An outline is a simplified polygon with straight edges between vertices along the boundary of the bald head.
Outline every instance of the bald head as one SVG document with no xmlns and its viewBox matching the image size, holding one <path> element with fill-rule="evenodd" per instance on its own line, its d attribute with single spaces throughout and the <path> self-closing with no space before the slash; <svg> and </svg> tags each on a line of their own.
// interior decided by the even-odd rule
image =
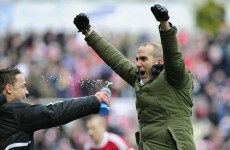
<svg viewBox="0 0 230 150">
<path fill-rule="evenodd" d="M 153 65 L 156 65 L 163 64 L 163 55 L 162 46 L 159 44 L 151 42 L 147 42 L 147 43 L 142 44 L 139 48 L 136 55 L 136 62 L 137 60 L 136 66 L 138 70 L 139 75 L 141 80 L 141 84 L 142 82 L 143 84 L 149 81 L 152 77 L 152 69 Z"/>
<path fill-rule="evenodd" d="M 156 59 L 163 58 L 163 54 L 162 45 L 158 43 L 152 42 L 147 42 L 140 45 L 144 47 L 148 46 L 152 46 L 153 50 L 153 54 L 152 52 L 154 58 Z"/>
</svg>

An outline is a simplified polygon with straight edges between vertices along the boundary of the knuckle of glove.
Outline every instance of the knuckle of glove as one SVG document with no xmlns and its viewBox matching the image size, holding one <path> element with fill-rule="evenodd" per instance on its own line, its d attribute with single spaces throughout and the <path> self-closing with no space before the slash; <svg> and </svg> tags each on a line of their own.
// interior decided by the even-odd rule
<svg viewBox="0 0 230 150">
<path fill-rule="evenodd" d="M 86 14 L 82 13 L 81 13 L 74 18 L 74 23 L 78 29 L 80 33 L 81 32 L 87 30 L 90 28 L 88 16 L 87 18 Z"/>
<path fill-rule="evenodd" d="M 166 8 L 167 7 L 162 6 L 158 4 L 157 4 L 155 5 L 153 6 L 155 7 L 151 7 L 151 10 L 157 21 L 168 21 L 169 18 L 168 11 Z"/>
</svg>

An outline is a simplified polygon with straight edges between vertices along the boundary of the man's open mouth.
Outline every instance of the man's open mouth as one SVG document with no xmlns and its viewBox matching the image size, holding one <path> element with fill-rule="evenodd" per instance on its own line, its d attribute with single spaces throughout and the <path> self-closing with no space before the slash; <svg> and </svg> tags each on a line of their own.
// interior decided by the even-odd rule
<svg viewBox="0 0 230 150">
<path fill-rule="evenodd" d="M 139 74 L 142 78 L 144 76 L 146 72 L 144 71 L 139 71 Z"/>
</svg>

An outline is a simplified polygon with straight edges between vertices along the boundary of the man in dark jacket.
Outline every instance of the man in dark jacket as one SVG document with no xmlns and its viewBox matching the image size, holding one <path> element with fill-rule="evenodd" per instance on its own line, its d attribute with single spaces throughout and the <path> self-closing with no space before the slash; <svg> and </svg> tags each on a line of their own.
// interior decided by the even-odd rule
<svg viewBox="0 0 230 150">
<path fill-rule="evenodd" d="M 65 124 L 74 120 L 91 114 L 95 114 L 99 112 L 100 106 L 100 102 L 104 102 L 109 105 L 109 95 L 105 92 L 98 92 L 94 95 L 85 97 L 71 99 L 60 102 L 54 104 L 42 105 L 32 105 L 25 103 L 21 102 L 22 99 L 25 99 L 27 94 L 29 93 L 26 87 L 26 83 L 24 78 L 19 69 L 8 68 L 0 70 L 0 90 L 1 94 L 5 94 L 8 102 L 1 105 L 0 108 L 0 149 L 3 150 L 17 149 L 18 150 L 29 150 L 33 149 L 33 135 L 36 130 L 48 128 L 57 126 Z"/>
<path fill-rule="evenodd" d="M 152 42 L 145 43 L 140 46 L 135 57 L 137 61 L 136 66 L 126 58 L 115 48 L 94 31 L 90 29 L 89 18 L 84 14 L 80 14 L 75 17 L 74 22 L 76 26 L 86 37 L 85 39 L 88 44 L 114 71 L 135 89 L 136 97 L 136 106 L 140 130 L 136 135 L 138 149 L 149 150 L 194 150 L 195 146 L 193 136 L 193 130 L 191 120 L 193 101 L 192 103 L 193 80 L 193 76 L 189 70 L 185 66 L 181 51 L 178 47 L 176 35 L 177 30 L 175 26 L 168 22 L 169 18 L 168 11 L 164 6 L 154 5 L 151 10 L 156 19 L 161 23 L 159 27 L 162 45 Z"/>
</svg>

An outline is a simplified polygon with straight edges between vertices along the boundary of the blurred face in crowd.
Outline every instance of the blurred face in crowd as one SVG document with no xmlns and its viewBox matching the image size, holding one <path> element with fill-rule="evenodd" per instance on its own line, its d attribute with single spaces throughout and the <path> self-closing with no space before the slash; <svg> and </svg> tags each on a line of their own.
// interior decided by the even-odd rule
<svg viewBox="0 0 230 150">
<path fill-rule="evenodd" d="M 99 117 L 94 117 L 87 121 L 87 126 L 88 132 L 93 141 L 97 144 L 98 144 L 103 140 L 103 136 L 106 129 L 105 123 L 103 119 Z"/>
<path fill-rule="evenodd" d="M 139 75 L 143 83 L 145 83 L 151 79 L 152 77 L 152 66 L 155 64 L 162 64 L 163 62 L 162 56 L 159 56 L 161 55 L 163 55 L 161 50 L 156 50 L 154 45 L 150 44 L 144 44 L 142 45 L 141 45 L 137 52 L 136 57 L 136 62 L 137 60 L 136 66 L 138 70 Z M 161 54 L 159 55 L 159 51 Z"/>
<path fill-rule="evenodd" d="M 7 95 L 9 95 L 11 100 L 18 100 L 25 99 L 27 94 L 29 94 L 29 93 L 26 87 L 26 83 L 23 75 L 22 74 L 18 74 L 14 77 L 16 78 L 16 83 L 15 81 L 14 85 L 8 84 L 6 86 L 6 91 Z"/>
</svg>

